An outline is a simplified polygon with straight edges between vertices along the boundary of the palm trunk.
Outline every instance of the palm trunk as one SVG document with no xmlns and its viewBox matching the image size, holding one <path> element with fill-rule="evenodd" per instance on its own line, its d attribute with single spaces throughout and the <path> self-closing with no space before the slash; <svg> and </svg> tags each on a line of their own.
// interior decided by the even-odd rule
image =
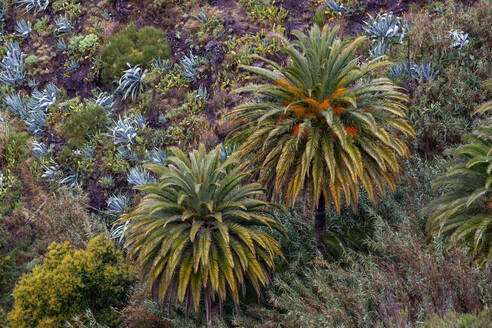
<svg viewBox="0 0 492 328">
<path fill-rule="evenodd" d="M 326 209 L 325 198 L 323 193 L 321 193 L 319 200 L 318 205 L 315 210 L 315 216 L 314 220 L 315 232 L 317 248 L 321 251 L 321 247 L 323 243 L 323 236 L 325 232 L 326 228 Z"/>
</svg>

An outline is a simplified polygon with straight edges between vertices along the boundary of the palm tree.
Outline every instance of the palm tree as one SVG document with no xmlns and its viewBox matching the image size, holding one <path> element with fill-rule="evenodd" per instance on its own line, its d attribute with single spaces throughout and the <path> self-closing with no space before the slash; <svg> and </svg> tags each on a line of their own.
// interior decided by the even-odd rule
<svg viewBox="0 0 492 328">
<path fill-rule="evenodd" d="M 282 254 L 277 241 L 267 233 L 268 229 L 282 230 L 280 224 L 270 217 L 273 210 L 282 208 L 259 199 L 264 192 L 261 185 L 256 183 L 241 184 L 250 174 L 232 158 L 220 161 L 220 146 L 207 154 L 204 146 L 200 145 L 199 149 L 187 155 L 177 148 L 170 148 L 174 155 L 167 160 L 168 166 L 152 165 L 145 166 L 160 177 L 160 181 L 135 188 L 148 193 L 137 207 L 121 221 L 131 223 L 125 235 L 130 258 L 135 259 L 152 290 L 157 290 L 160 301 L 168 300 L 169 304 L 186 301 L 187 312 L 192 305 L 197 312 L 203 296 L 207 317 L 207 322 L 211 322 L 211 309 L 217 298 L 221 306 L 227 294 L 231 295 L 238 312 L 239 308 L 239 288 L 245 292 L 246 283 L 250 282 L 259 297 L 261 287 L 269 284 L 269 275 L 274 267 L 274 257 Z"/>
<path fill-rule="evenodd" d="M 492 257 L 492 120 L 489 119 L 480 127 L 463 138 L 468 143 L 457 148 L 453 154 L 457 162 L 449 171 L 436 179 L 433 185 L 434 192 L 441 188 L 445 191 L 441 197 L 430 203 L 427 209 L 431 215 L 427 222 L 427 229 L 429 233 L 448 237 L 448 246 L 467 245 L 480 262 Z M 478 107 L 474 112 L 482 114 L 492 110 L 492 100 Z M 484 83 L 485 89 L 492 90 L 492 79 Z"/>
<path fill-rule="evenodd" d="M 259 75 L 269 81 L 265 84 L 253 85 L 238 89 L 238 93 L 252 92 L 252 100 L 237 107 L 228 114 L 237 124 L 232 136 L 240 145 L 236 155 L 242 159 L 248 159 L 257 170 L 259 181 L 273 191 L 273 197 L 282 197 L 288 205 L 293 205 L 302 191 L 309 196 L 312 209 L 316 208 L 315 221 L 316 238 L 319 246 L 325 229 L 325 205 L 335 204 L 336 209 L 340 211 L 342 198 L 355 209 L 359 199 L 359 182 L 364 186 L 372 202 L 377 203 L 378 192 L 384 193 L 387 185 L 393 191 L 401 169 L 400 159 L 408 155 L 408 148 L 400 138 L 401 134 L 412 136 L 414 132 L 405 119 L 407 96 L 387 78 L 370 78 L 390 62 L 380 59 L 363 63 L 355 56 L 355 51 L 365 38 L 361 36 L 350 43 L 337 38 L 338 27 L 331 30 L 325 27 L 322 31 L 315 25 L 307 35 L 294 30 L 297 40 L 290 42 L 279 35 L 285 47 L 281 50 L 289 57 L 290 65 L 282 67 L 269 60 L 260 57 L 270 68 L 242 66 L 246 69 Z"/>
</svg>

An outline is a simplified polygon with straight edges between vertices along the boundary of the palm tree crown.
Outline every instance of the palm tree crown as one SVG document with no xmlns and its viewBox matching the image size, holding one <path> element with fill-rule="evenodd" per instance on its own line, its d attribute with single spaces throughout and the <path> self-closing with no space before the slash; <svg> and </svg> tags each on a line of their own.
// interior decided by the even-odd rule
<svg viewBox="0 0 492 328">
<path fill-rule="evenodd" d="M 444 195 L 432 202 L 427 209 L 431 214 L 427 224 L 427 230 L 434 234 L 442 234 L 447 237 L 450 245 L 464 244 L 470 247 L 473 254 L 477 255 L 480 261 L 492 257 L 492 122 L 489 118 L 481 127 L 464 137 L 466 144 L 457 148 L 454 152 L 457 163 L 446 173 L 437 178 L 433 185 L 433 190 L 444 189 Z M 482 114 L 492 110 L 492 102 L 489 101 L 478 107 L 474 112 Z M 490 79 L 483 84 L 488 90 L 492 90 L 492 83 Z"/>
<path fill-rule="evenodd" d="M 186 300 L 187 308 L 192 305 L 198 310 L 203 295 L 208 320 L 212 302 L 218 297 L 220 305 L 229 292 L 237 307 L 239 300 L 239 287 L 244 291 L 247 280 L 260 295 L 260 287 L 268 284 L 270 271 L 274 268 L 274 257 L 281 254 L 278 242 L 268 234 L 266 228 L 283 229 L 271 216 L 273 209 L 280 207 L 258 199 L 263 193 L 262 186 L 256 183 L 240 185 L 249 174 L 232 158 L 220 161 L 220 146 L 207 154 L 202 144 L 198 149 L 187 155 L 177 148 L 170 149 L 174 155 L 167 160 L 168 166 L 150 165 L 146 166 L 160 177 L 160 182 L 148 184 L 137 188 L 148 193 L 131 213 L 122 220 L 132 223 L 125 236 L 130 258 L 134 258 L 142 269 L 143 275 L 149 282 L 149 286 L 158 291 L 159 298 L 173 304 L 176 300 L 181 302 Z"/>
<path fill-rule="evenodd" d="M 260 181 L 273 189 L 276 196 L 283 196 L 288 204 L 294 203 L 303 187 L 310 195 L 313 208 L 326 198 L 328 205 L 333 202 L 339 211 L 343 199 L 355 207 L 358 201 L 359 183 L 363 184 L 372 202 L 377 202 L 377 190 L 384 194 L 387 185 L 393 190 L 400 170 L 400 158 L 407 156 L 409 148 L 399 139 L 399 134 L 414 135 L 413 129 L 405 122 L 407 97 L 387 78 L 372 79 L 367 76 L 390 63 L 384 60 L 361 63 L 355 54 L 355 50 L 366 38 L 360 37 L 351 42 L 345 42 L 337 38 L 338 28 L 321 30 L 315 25 L 307 35 L 294 30 L 297 40 L 290 42 L 280 36 L 285 46 L 282 50 L 290 59 L 291 63 L 286 68 L 260 57 L 271 69 L 248 66 L 243 67 L 267 79 L 270 83 L 248 86 L 236 92 L 253 92 L 253 100 L 235 108 L 228 114 L 238 123 L 232 137 L 241 143 L 236 155 L 250 160 L 258 170 Z"/>
</svg>

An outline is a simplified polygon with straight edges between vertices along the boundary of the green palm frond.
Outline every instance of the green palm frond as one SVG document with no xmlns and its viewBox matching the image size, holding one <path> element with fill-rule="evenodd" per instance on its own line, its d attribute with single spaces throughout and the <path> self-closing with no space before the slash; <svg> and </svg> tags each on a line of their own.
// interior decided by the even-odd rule
<svg viewBox="0 0 492 328">
<path fill-rule="evenodd" d="M 373 202 L 377 202 L 377 193 L 384 193 L 387 185 L 394 190 L 401 169 L 400 159 L 408 155 L 408 148 L 400 138 L 401 135 L 413 136 L 414 132 L 406 120 L 406 96 L 391 80 L 384 78 L 371 79 L 368 75 L 390 63 L 385 61 L 372 61 L 360 64 L 355 52 L 365 38 L 360 37 L 349 43 L 337 38 L 338 28 L 321 30 L 315 25 L 308 34 L 293 32 L 298 39 L 290 42 L 282 38 L 284 45 L 283 51 L 291 60 L 290 66 L 280 67 L 264 60 L 271 68 L 242 66 L 269 81 L 265 84 L 248 86 L 235 92 L 252 92 L 252 100 L 233 109 L 228 116 L 237 123 L 232 135 L 241 145 L 235 154 L 242 159 L 249 159 L 256 169 L 262 183 L 277 196 L 283 196 L 287 204 L 294 204 L 303 188 L 309 191 L 313 208 L 317 205 L 321 194 L 339 210 L 343 197 L 348 204 L 357 205 L 360 182 L 364 186 Z"/>
<path fill-rule="evenodd" d="M 427 229 L 431 234 L 442 235 L 448 238 L 449 246 L 466 245 L 471 249 L 473 255 L 477 255 L 480 262 L 492 256 L 492 127 L 489 120 L 476 130 L 463 138 L 466 143 L 455 150 L 454 155 L 457 162 L 449 171 L 436 179 L 433 185 L 433 190 L 444 189 L 444 194 L 429 205 L 427 210 L 430 214 L 427 224 Z M 489 101 L 476 109 L 476 113 L 484 113 L 492 109 L 492 102 Z M 491 86 L 489 82 L 484 85 L 490 90 Z"/>
<path fill-rule="evenodd" d="M 274 269 L 274 256 L 282 256 L 278 242 L 267 233 L 273 229 L 282 230 L 281 226 L 271 217 L 272 211 L 281 207 L 264 201 L 260 198 L 264 191 L 259 183 L 242 184 L 249 174 L 232 157 L 220 162 L 220 146 L 208 153 L 203 145 L 188 155 L 177 148 L 171 148 L 174 156 L 167 158 L 167 166 L 151 165 L 145 166 L 160 177 L 159 183 L 152 183 L 136 188 L 147 193 L 138 206 L 122 220 L 131 224 L 125 236 L 130 258 L 135 259 L 149 284 L 158 294 L 160 300 L 166 300 L 172 304 L 177 301 L 192 305 L 197 312 L 203 299 L 208 313 L 212 302 L 218 298 L 221 303 L 229 293 L 237 306 L 239 299 L 239 292 L 249 282 L 259 295 L 261 287 L 269 284 L 269 274 Z"/>
</svg>

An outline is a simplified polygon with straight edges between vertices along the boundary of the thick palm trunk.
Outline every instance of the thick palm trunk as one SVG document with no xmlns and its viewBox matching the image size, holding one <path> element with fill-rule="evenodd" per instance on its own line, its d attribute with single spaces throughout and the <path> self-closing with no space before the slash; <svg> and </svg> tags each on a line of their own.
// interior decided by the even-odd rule
<svg viewBox="0 0 492 328">
<path fill-rule="evenodd" d="M 323 243 L 323 236 L 325 232 L 326 228 L 326 209 L 325 198 L 323 193 L 321 193 L 319 201 L 315 211 L 315 216 L 314 220 L 315 232 L 317 248 L 321 251 L 321 247 Z"/>
</svg>

